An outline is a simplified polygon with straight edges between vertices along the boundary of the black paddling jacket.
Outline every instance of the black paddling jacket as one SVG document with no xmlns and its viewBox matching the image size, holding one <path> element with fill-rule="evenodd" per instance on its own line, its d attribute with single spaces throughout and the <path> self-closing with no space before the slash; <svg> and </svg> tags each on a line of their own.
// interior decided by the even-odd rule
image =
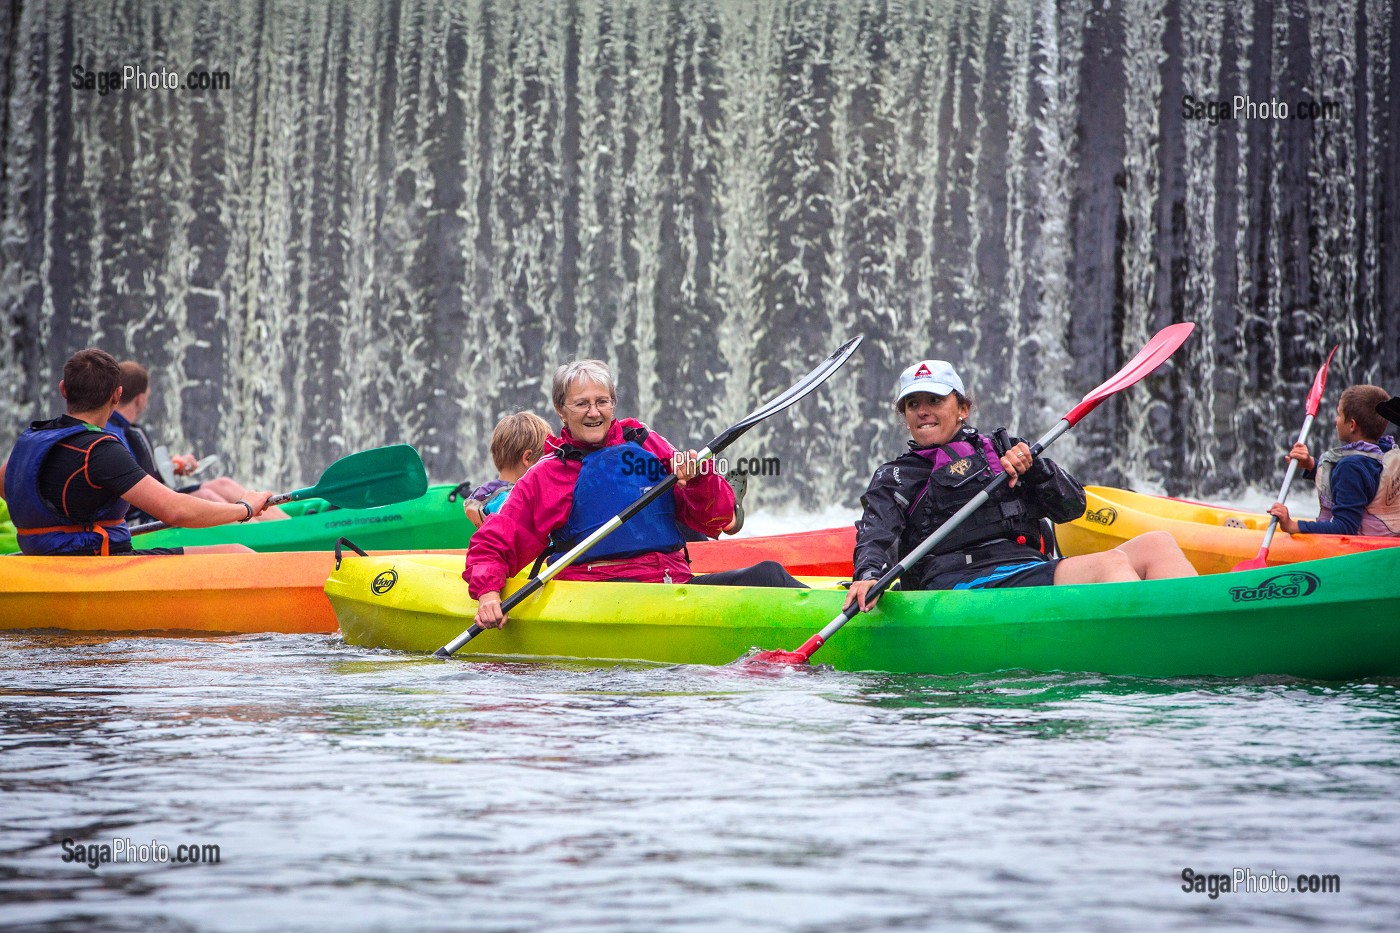
<svg viewBox="0 0 1400 933">
<path fill-rule="evenodd" d="M 1022 440 L 1016 437 L 1000 449 L 993 439 L 965 426 L 951 443 L 927 448 L 915 448 L 878 468 L 861 500 L 865 511 L 856 524 L 857 536 L 854 557 L 854 579 L 876 579 L 921 543 L 1001 472 L 1000 453 Z M 1082 485 L 1052 461 L 1039 456 L 1013 489 L 1001 484 L 986 502 L 932 551 L 901 577 L 904 589 L 934 589 L 937 575 L 987 560 L 1006 563 L 1044 558 L 1040 527 L 1042 517 L 1057 523 L 1071 521 L 1085 513 L 1086 499 Z"/>
</svg>

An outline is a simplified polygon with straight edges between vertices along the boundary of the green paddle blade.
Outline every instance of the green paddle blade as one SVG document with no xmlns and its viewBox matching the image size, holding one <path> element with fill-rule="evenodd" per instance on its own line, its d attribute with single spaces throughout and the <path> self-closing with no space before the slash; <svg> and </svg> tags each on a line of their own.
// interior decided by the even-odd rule
<svg viewBox="0 0 1400 933">
<path fill-rule="evenodd" d="M 418 498 L 426 492 L 428 485 L 426 470 L 416 449 L 409 445 L 392 445 L 347 455 L 326 469 L 315 486 L 299 490 L 274 498 L 273 503 L 317 497 L 341 508 L 370 508 Z"/>
</svg>

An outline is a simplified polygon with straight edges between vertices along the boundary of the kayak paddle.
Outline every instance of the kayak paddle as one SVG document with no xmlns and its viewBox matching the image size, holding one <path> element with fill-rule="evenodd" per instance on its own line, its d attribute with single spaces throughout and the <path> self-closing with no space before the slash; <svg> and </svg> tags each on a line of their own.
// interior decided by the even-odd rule
<svg viewBox="0 0 1400 933">
<path fill-rule="evenodd" d="M 814 390 L 850 358 L 864 337 L 858 336 L 839 346 L 830 356 L 795 384 L 710 441 L 698 454 L 697 462 L 702 462 L 716 455 L 761 421 L 787 408 Z M 529 581 L 501 604 L 502 612 L 506 613 L 534 593 L 598 542 L 672 488 L 677 482 L 676 474 L 672 473 Z M 434 653 L 437 658 L 446 659 L 483 631 L 482 627 L 474 623 L 468 629 Z"/>
<path fill-rule="evenodd" d="M 382 447 L 350 454 L 334 462 L 324 471 L 316 485 L 275 496 L 268 500 L 269 506 L 311 498 L 322 498 L 336 507 L 358 509 L 387 505 L 420 497 L 426 492 L 428 486 L 426 471 L 420 456 L 414 447 L 402 444 Z M 133 536 L 170 527 L 167 523 L 155 521 L 130 528 Z"/>
<path fill-rule="evenodd" d="M 1305 442 L 1319 407 L 1326 381 L 1331 358 L 1339 346 L 1334 346 L 1318 371 L 1306 400 L 1306 415 L 1296 443 Z M 1271 516 L 1261 547 L 1255 557 L 1240 562 L 1231 568 L 1231 572 L 1266 568 L 1267 564 L 1267 555 L 1279 523 L 1278 516 Z M 1290 458 L 1278 497 L 1277 501 L 1281 503 L 1285 501 L 1298 467 L 1298 461 Z"/>
<path fill-rule="evenodd" d="M 1158 332 L 1129 363 L 1116 374 L 1092 391 L 1047 433 L 1031 447 L 1032 458 L 1038 455 L 1108 397 L 1136 383 L 1155 370 L 1178 349 L 1194 329 L 1195 324 L 1183 322 L 1171 325 Z M 878 580 L 867 594 L 867 603 L 879 597 L 905 572 L 939 544 L 990 498 L 990 493 L 1009 480 L 1010 474 L 1003 470 L 987 486 Z M 770 650 L 758 652 L 742 660 L 746 663 L 805 665 L 822 645 L 859 611 L 858 604 L 853 603 L 795 651 Z"/>
</svg>

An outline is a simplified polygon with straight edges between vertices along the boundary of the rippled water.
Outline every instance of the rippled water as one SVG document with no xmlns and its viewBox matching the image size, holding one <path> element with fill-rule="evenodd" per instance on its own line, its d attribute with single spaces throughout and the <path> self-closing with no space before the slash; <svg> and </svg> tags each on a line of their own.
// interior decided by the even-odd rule
<svg viewBox="0 0 1400 933">
<path fill-rule="evenodd" d="M 972 678 L 862 675 L 822 671 L 761 678 L 719 669 L 448 663 L 347 647 L 331 636 L 178 639 L 0 635 L 0 924 L 32 928 L 146 929 L 857 930 L 1018 927 L 1127 929 L 1214 925 L 1385 928 L 1400 914 L 1400 728 L 1397 685 L 1010 675 Z M 1340 894 L 1185 894 L 1181 870 L 1339 874 Z M 62 840 L 217 844 L 219 864 L 64 864 Z"/>
</svg>

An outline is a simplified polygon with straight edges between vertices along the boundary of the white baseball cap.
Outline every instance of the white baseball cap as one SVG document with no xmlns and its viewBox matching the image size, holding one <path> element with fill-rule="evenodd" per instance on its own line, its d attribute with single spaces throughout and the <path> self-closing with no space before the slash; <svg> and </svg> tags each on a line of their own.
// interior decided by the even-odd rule
<svg viewBox="0 0 1400 933">
<path fill-rule="evenodd" d="M 908 367 L 900 374 L 899 389 L 894 405 L 899 406 L 902 401 L 911 394 L 922 392 L 945 396 L 955 391 L 959 393 L 965 394 L 964 384 L 949 362 L 941 360 L 923 360 Z"/>
</svg>

